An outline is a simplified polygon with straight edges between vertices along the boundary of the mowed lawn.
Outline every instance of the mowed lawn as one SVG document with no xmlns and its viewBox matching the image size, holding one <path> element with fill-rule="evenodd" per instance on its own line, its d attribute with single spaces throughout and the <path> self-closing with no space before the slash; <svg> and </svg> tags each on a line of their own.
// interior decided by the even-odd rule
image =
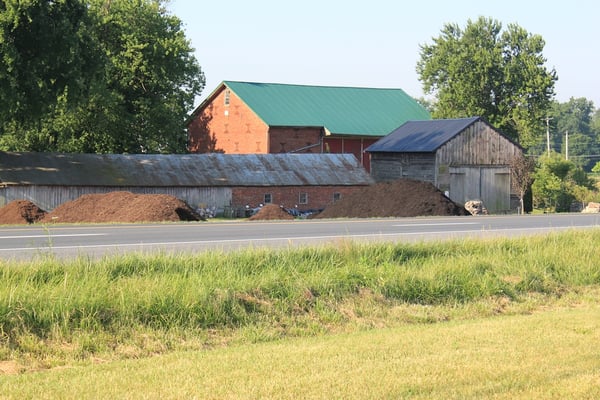
<svg viewBox="0 0 600 400">
<path fill-rule="evenodd" d="M 289 338 L 274 342 L 236 345 L 189 352 L 177 352 L 148 358 L 94 363 L 31 373 L 0 376 L 0 398 L 13 399 L 330 399 L 600 399 L 600 290 L 594 289 L 586 295 L 558 302 L 550 307 L 529 313 L 424 324 L 408 324 L 397 327 L 304 338 Z"/>
</svg>

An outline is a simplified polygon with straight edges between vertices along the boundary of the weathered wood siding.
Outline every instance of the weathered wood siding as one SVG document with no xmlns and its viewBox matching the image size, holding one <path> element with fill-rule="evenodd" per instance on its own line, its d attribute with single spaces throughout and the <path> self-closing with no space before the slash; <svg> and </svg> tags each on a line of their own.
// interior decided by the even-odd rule
<svg viewBox="0 0 600 400">
<path fill-rule="evenodd" d="M 187 202 L 192 208 L 205 207 L 215 207 L 219 209 L 231 205 L 232 191 L 230 187 L 113 187 L 81 186 L 40 186 L 13 185 L 0 188 L 0 206 L 3 206 L 14 200 L 30 200 L 45 211 L 50 211 L 63 203 L 74 200 L 83 195 L 97 193 L 105 193 L 117 191 L 126 191 L 143 194 L 164 194 L 171 195 Z"/>
<path fill-rule="evenodd" d="M 510 171 L 508 167 L 499 166 L 497 167 L 482 167 L 474 166 L 468 167 L 454 167 L 450 168 L 450 178 L 449 197 L 454 201 L 463 204 L 469 200 L 482 200 L 488 211 L 494 213 L 501 213 L 508 212 L 511 208 L 510 183 Z"/>
<path fill-rule="evenodd" d="M 481 121 L 477 121 L 438 149 L 436 153 L 436 161 L 438 166 L 483 165 L 508 165 L 513 157 L 520 152 L 520 148 L 515 144 L 500 134 L 489 125 Z"/>
<path fill-rule="evenodd" d="M 404 178 L 426 181 L 435 184 L 436 177 L 435 168 L 435 153 L 395 153 L 379 152 L 377 153 L 371 153 L 371 174 L 376 182 L 389 181 Z"/>
</svg>

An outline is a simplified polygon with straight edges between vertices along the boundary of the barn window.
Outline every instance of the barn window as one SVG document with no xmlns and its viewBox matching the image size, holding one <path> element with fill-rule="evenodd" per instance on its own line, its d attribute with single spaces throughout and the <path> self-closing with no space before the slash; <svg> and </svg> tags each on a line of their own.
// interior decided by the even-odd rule
<svg viewBox="0 0 600 400">
<path fill-rule="evenodd" d="M 272 195 L 271 193 L 267 193 L 265 194 L 264 195 L 264 204 L 268 204 L 272 203 Z"/>
<path fill-rule="evenodd" d="M 230 90 L 228 89 L 225 90 L 224 99 L 224 104 L 225 106 L 229 106 L 230 104 Z"/>
<path fill-rule="evenodd" d="M 333 195 L 333 201 L 336 202 L 340 200 L 341 198 L 341 193 L 337 192 L 336 191 Z"/>
<path fill-rule="evenodd" d="M 301 204 L 307 204 L 308 202 L 308 193 L 304 192 L 303 193 L 299 193 L 299 198 L 298 203 Z"/>
</svg>

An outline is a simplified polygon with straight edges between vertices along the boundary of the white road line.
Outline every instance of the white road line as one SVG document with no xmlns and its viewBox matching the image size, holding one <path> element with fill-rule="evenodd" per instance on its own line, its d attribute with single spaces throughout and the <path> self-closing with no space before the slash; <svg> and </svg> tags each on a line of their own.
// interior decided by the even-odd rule
<svg viewBox="0 0 600 400">
<path fill-rule="evenodd" d="M 0 239 L 25 239 L 42 238 L 46 238 L 69 237 L 73 237 L 96 236 L 107 236 L 103 233 L 90 233 L 88 234 L 43 234 L 37 235 L 15 236 L 0 236 Z"/>
<path fill-rule="evenodd" d="M 376 234 L 345 234 L 335 235 L 313 236 L 284 237 L 270 238 L 240 239 L 231 239 L 209 240 L 178 242 L 167 242 L 133 243 L 94 245 L 55 246 L 39 247 L 25 247 L 0 249 L 0 252 L 17 251 L 46 250 L 90 249 L 111 248 L 115 249 L 119 248 L 134 247 L 167 246 L 203 245 L 204 244 L 208 245 L 222 243 L 241 243 L 246 242 L 250 245 L 262 242 L 285 241 L 290 242 L 297 240 L 305 240 L 351 238 L 371 237 L 375 239 L 379 237 L 407 236 L 422 235 L 420 236 L 435 235 L 444 235 L 478 233 L 476 234 L 486 233 L 490 234 L 511 231 L 515 231 L 519 233 L 526 231 L 546 231 L 572 229 L 573 227 L 537 227 L 533 228 L 511 228 L 488 230 L 443 231 L 415 232 L 382 233 Z M 580 227 L 578 228 L 594 228 L 593 227 Z"/>
<path fill-rule="evenodd" d="M 391 226 L 398 227 L 403 227 L 422 226 L 444 226 L 465 225 L 474 225 L 481 224 L 478 222 L 471 222 L 449 223 L 439 223 L 434 222 L 430 223 L 425 223 L 403 224 L 395 224 Z"/>
</svg>

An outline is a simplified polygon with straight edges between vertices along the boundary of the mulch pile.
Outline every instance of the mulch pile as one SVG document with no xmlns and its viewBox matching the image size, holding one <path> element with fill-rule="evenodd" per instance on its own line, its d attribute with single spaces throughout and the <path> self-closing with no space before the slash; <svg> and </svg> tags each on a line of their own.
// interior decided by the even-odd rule
<svg viewBox="0 0 600 400">
<path fill-rule="evenodd" d="M 25 200 L 15 200 L 0 208 L 0 224 L 28 224 L 36 222 L 45 216 L 45 212 L 32 202 Z"/>
<path fill-rule="evenodd" d="M 260 209 L 257 213 L 248 218 L 251 220 L 289 220 L 294 219 L 294 217 L 278 205 L 272 204 L 267 204 Z"/>
<path fill-rule="evenodd" d="M 463 206 L 452 201 L 431 183 L 409 179 L 401 179 L 395 181 L 378 183 L 364 188 L 343 197 L 333 205 L 327 207 L 312 218 L 353 218 L 439 216 L 471 215 Z"/>
<path fill-rule="evenodd" d="M 83 222 L 96 223 L 117 222 L 194 221 L 200 220 L 199 216 L 183 201 L 173 196 L 164 194 L 138 194 L 122 191 L 117 191 L 104 194 L 86 194 L 72 201 L 61 204 L 42 218 L 40 222 L 76 223 Z"/>
<path fill-rule="evenodd" d="M 119 191 L 103 194 L 88 194 L 60 205 L 50 212 L 45 212 L 32 203 L 24 200 L 15 200 L 0 209 L 0 224 L 55 223 L 111 223 L 177 221 L 197 221 L 203 219 L 183 201 L 171 195 L 159 194 L 135 194 L 128 192 Z"/>
</svg>

